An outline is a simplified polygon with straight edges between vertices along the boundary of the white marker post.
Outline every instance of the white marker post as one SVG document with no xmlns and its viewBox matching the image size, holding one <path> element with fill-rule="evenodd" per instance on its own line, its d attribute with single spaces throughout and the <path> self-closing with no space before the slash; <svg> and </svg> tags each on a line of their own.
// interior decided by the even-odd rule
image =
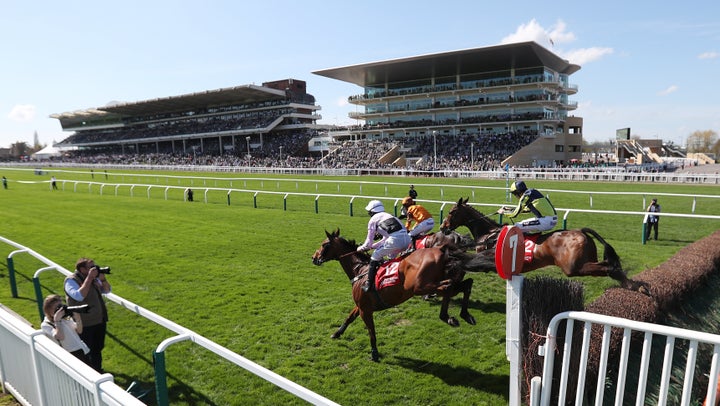
<svg viewBox="0 0 720 406">
<path fill-rule="evenodd" d="M 524 278 L 521 274 L 524 257 L 524 238 L 522 232 L 513 226 L 504 226 L 498 238 L 495 253 L 496 268 L 499 275 L 506 280 L 506 356 L 510 364 L 509 406 L 521 406 L 521 389 L 522 353 L 520 337 L 521 323 L 521 310 L 522 288 Z"/>
</svg>

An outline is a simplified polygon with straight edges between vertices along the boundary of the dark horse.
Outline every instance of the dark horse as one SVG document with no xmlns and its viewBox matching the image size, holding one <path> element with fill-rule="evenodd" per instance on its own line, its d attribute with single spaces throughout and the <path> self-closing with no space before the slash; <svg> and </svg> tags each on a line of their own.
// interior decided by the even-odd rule
<svg viewBox="0 0 720 406">
<path fill-rule="evenodd" d="M 460 317 L 473 326 L 477 323 L 474 318 L 468 311 L 468 306 L 473 280 L 464 278 L 468 263 L 472 258 L 449 244 L 436 247 L 415 250 L 400 260 L 398 269 L 399 283 L 379 290 L 377 293 L 362 291 L 361 286 L 367 275 L 369 256 L 365 253 L 356 251 L 358 245 L 341 237 L 339 229 L 331 233 L 326 231 L 326 238 L 312 257 L 314 265 L 320 265 L 331 260 L 338 260 L 352 284 L 352 294 L 355 306 L 341 326 L 331 337 L 339 338 L 351 323 L 359 316 L 364 321 L 369 333 L 371 348 L 371 358 L 374 362 L 379 360 L 373 315 L 374 312 L 398 305 L 417 295 L 436 294 L 443 298 L 439 318 L 454 327 L 460 326 L 458 320 L 448 314 L 450 298 L 463 291 L 463 296 Z"/>
<path fill-rule="evenodd" d="M 523 265 L 522 272 L 528 272 L 551 265 L 557 265 L 567 277 L 580 276 L 608 276 L 618 281 L 622 287 L 647 293 L 647 287 L 642 283 L 629 279 L 621 266 L 620 259 L 613 247 L 608 243 L 595 231 L 589 228 L 569 230 L 557 230 L 542 234 L 537 239 L 532 261 Z M 453 230 L 460 226 L 465 226 L 469 228 L 477 244 L 476 251 L 485 255 L 492 255 L 495 241 L 500 230 L 503 226 L 478 211 L 473 207 L 467 204 L 468 199 L 460 198 L 444 220 L 441 227 L 443 231 Z M 593 237 L 604 246 L 604 256 L 603 261 L 598 261 L 598 253 Z M 488 257 L 487 265 L 494 270 L 494 265 Z"/>
</svg>

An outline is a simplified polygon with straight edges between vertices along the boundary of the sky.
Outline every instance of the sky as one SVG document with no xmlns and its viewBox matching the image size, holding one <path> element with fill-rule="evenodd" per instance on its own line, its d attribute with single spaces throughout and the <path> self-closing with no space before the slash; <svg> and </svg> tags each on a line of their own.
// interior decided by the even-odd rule
<svg viewBox="0 0 720 406">
<path fill-rule="evenodd" d="M 362 93 L 361 87 L 311 73 L 323 69 L 516 42 L 534 41 L 582 68 L 569 79 L 580 91 L 569 99 L 579 104 L 570 114 L 584 118 L 583 137 L 588 142 L 605 142 L 614 138 L 616 129 L 630 127 L 633 136 L 683 144 L 694 131 L 712 130 L 720 134 L 720 4 L 717 0 L 674 2 L 641 1 L 545 2 L 425 1 L 253 1 L 140 1 L 106 2 L 74 0 L 67 2 L 2 1 L 0 10 L 0 148 L 20 141 L 33 145 L 36 132 L 40 144 L 53 144 L 70 136 L 50 114 L 102 107 L 113 102 L 133 102 L 290 78 L 307 81 L 308 91 L 322 108 L 320 124 L 356 124 L 347 114 L 358 109 L 347 102 L 348 96 Z"/>
</svg>

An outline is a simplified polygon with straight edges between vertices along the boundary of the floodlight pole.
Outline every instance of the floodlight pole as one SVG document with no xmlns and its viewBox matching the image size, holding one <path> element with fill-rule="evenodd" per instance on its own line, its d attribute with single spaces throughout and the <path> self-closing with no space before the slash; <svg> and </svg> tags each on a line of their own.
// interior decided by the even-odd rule
<svg viewBox="0 0 720 406">
<path fill-rule="evenodd" d="M 469 169 L 473 170 L 474 166 L 474 143 L 471 143 L 471 168 Z"/>
<path fill-rule="evenodd" d="M 436 137 L 437 131 L 433 131 L 432 133 L 434 142 L 434 165 L 433 169 L 437 169 L 437 148 Z"/>
</svg>

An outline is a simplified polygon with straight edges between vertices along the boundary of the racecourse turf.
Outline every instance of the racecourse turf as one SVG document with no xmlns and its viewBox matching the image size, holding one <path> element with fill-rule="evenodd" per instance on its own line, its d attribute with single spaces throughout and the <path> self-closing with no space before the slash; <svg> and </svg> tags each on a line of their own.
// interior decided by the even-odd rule
<svg viewBox="0 0 720 406">
<path fill-rule="evenodd" d="M 495 274 L 472 274 L 475 281 L 470 309 L 479 324 L 452 328 L 439 321 L 439 301 L 416 298 L 375 315 L 381 363 L 370 363 L 368 336 L 360 319 L 338 340 L 329 338 L 353 307 L 349 283 L 337 261 L 314 267 L 310 257 L 330 229 L 340 228 L 344 238 L 363 240 L 368 218 L 363 208 L 369 196 L 383 198 L 390 210 L 395 199 L 404 197 L 411 182 L 419 192 L 418 199 L 438 218 L 443 201 L 445 214 L 459 197 L 470 197 L 470 203 L 506 204 L 505 180 L 367 177 L 323 177 L 167 172 L 96 171 L 52 168 L 37 176 L 33 171 L 2 168 L 0 172 L 10 180 L 8 190 L 0 190 L 2 213 L 1 236 L 26 246 L 71 270 L 78 256 L 93 257 L 99 265 L 112 267 L 110 278 L 114 293 L 190 329 L 267 368 L 340 404 L 477 405 L 507 405 L 509 365 L 505 357 L 505 283 Z M 190 342 L 172 345 L 165 356 L 172 405 L 300 404 L 304 402 Z M 593 227 L 615 248 L 631 276 L 663 262 L 682 247 L 720 228 L 719 220 L 662 218 L 659 241 L 641 242 L 641 215 L 570 213 L 568 228 Z M 665 213 L 720 214 L 716 198 L 668 195 L 720 195 L 716 186 L 531 181 L 528 186 L 549 191 L 555 207 L 590 209 L 589 195 L 577 191 L 632 193 L 592 195 L 593 209 L 643 212 L 644 197 L 658 196 Z M 114 304 L 109 304 L 110 319 L 104 366 L 122 387 L 136 380 L 150 389 L 155 384 L 151 356 L 158 343 L 174 334 Z M 14 256 L 18 277 L 19 298 L 11 297 L 6 264 L 0 264 L 0 302 L 40 327 L 31 277 L 42 264 L 26 255 Z M 583 278 L 587 303 L 617 283 L 605 278 Z M 62 276 L 42 275 L 43 294 L 62 293 Z M 186 186 L 196 191 L 192 204 L 182 198 Z M 557 269 L 527 273 L 563 278 Z M 49 172 L 58 178 L 59 191 L 49 189 Z M 449 312 L 457 316 L 460 301 L 454 299 Z M 14 248 L 4 245 L 4 257 Z M 114 184 L 157 185 L 129 187 Z"/>
</svg>

